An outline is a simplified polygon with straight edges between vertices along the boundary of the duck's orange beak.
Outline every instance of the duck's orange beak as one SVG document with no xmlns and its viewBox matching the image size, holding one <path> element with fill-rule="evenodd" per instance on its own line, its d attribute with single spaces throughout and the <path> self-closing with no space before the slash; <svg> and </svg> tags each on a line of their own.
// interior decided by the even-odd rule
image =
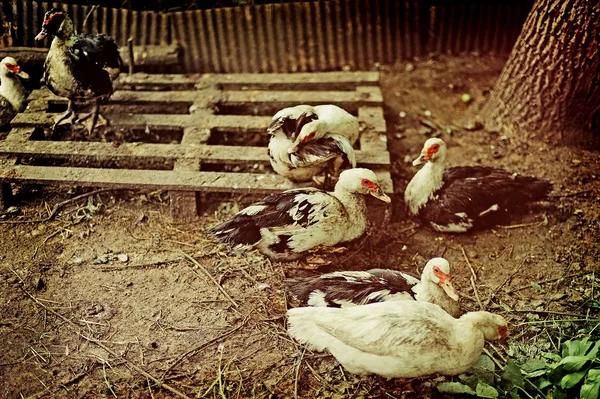
<svg viewBox="0 0 600 399">
<path fill-rule="evenodd" d="M 438 276 L 439 280 L 438 284 L 445 292 L 450 298 L 456 301 L 459 301 L 459 297 L 454 288 L 451 282 L 451 276 L 448 274 L 442 273 L 440 272 Z"/>
</svg>

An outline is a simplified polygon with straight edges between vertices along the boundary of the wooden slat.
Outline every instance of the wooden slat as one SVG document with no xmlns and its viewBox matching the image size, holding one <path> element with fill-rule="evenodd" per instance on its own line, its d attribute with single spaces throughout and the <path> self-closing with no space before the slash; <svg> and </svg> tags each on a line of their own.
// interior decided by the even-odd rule
<svg viewBox="0 0 600 399">
<path fill-rule="evenodd" d="M 363 90 L 351 91 L 264 91 L 252 90 L 244 91 L 230 90 L 222 92 L 213 90 L 203 91 L 116 91 L 111 97 L 110 102 L 184 102 L 199 101 L 212 95 L 217 98 L 216 104 L 225 105 L 242 105 L 250 103 L 277 103 L 293 105 L 303 103 L 317 104 L 342 103 L 354 103 L 367 105 L 374 104 L 379 104 L 383 102 L 383 98 L 379 88 L 373 87 L 368 91 Z"/>
<path fill-rule="evenodd" d="M 359 107 L 358 118 L 363 130 L 360 137 L 360 148 L 365 151 L 387 151 L 387 147 L 386 124 L 382 107 Z"/>
<path fill-rule="evenodd" d="M 176 74 L 151 74 L 137 73 L 130 76 L 121 75 L 118 81 L 125 81 L 131 84 L 158 84 L 187 83 L 206 82 L 212 84 L 232 84 L 241 85 L 264 84 L 293 84 L 314 83 L 325 84 L 329 83 L 336 84 L 347 83 L 369 85 L 379 85 L 379 72 L 323 72 L 321 73 L 281 73 L 247 74 L 207 74 L 201 75 L 200 79 L 193 75 L 188 76 Z"/>
<path fill-rule="evenodd" d="M 180 128 L 200 126 L 213 129 L 226 130 L 229 132 L 255 132 L 264 131 L 271 121 L 271 117 L 243 115 L 208 115 L 197 112 L 192 115 L 137 114 L 130 114 L 103 112 L 104 116 L 110 121 L 111 126 L 118 128 L 140 129 L 151 128 Z M 53 113 L 36 112 L 17 114 L 10 124 L 15 127 L 48 127 L 52 126 L 54 122 L 52 118 L 58 114 Z"/>
<path fill-rule="evenodd" d="M 295 185 L 283 177 L 275 174 L 269 175 L 259 174 L 224 172 L 207 172 L 156 170 L 106 169 L 86 168 L 41 166 L 18 165 L 11 167 L 0 166 L 0 180 L 7 182 L 25 181 L 29 183 L 57 183 L 70 185 L 123 188 L 158 188 L 183 191 L 234 192 L 257 193 L 269 193 L 294 188 Z"/>
<path fill-rule="evenodd" d="M 111 143 L 95 142 L 45 141 L 10 142 L 7 137 L 7 141 L 0 141 L 0 154 L 39 156 L 54 158 L 83 158 L 94 157 L 100 159 L 133 158 L 146 159 L 198 159 L 203 163 L 229 164 L 268 163 L 268 157 L 264 147 L 191 144 L 123 143 L 115 148 Z M 357 161 L 361 167 L 380 167 L 389 166 L 390 162 L 389 152 L 374 152 L 356 151 Z M 30 129 L 26 129 L 27 134 L 31 135 Z"/>
<path fill-rule="evenodd" d="M 268 175 L 247 173 L 155 170 L 107 169 L 21 165 L 12 166 L 0 165 L 0 180 L 5 183 L 12 182 L 23 182 L 41 184 L 53 183 L 82 186 L 124 188 L 165 189 L 183 191 L 230 192 L 239 192 L 259 194 L 277 192 L 298 187 L 282 176 L 272 174 Z M 392 193 L 392 181 L 388 171 L 375 171 L 381 186 L 386 193 Z"/>
</svg>

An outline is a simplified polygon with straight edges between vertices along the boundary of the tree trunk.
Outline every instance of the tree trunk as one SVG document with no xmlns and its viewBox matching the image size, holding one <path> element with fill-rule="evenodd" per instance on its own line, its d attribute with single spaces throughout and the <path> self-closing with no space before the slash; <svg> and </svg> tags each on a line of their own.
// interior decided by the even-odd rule
<svg viewBox="0 0 600 399">
<path fill-rule="evenodd" d="M 488 101 L 482 109 L 482 116 L 489 130 L 505 130 L 535 135 L 539 137 L 554 137 L 558 138 L 580 136 L 585 132 L 600 132 L 600 58 L 598 53 L 600 44 L 600 2 L 596 0 L 537 0 L 525 23 L 522 31 Z"/>
</svg>

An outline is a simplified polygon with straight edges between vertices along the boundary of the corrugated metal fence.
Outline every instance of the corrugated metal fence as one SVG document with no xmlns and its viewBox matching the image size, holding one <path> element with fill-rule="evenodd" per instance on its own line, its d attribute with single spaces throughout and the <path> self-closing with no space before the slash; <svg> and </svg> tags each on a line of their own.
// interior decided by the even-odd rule
<svg viewBox="0 0 600 399">
<path fill-rule="evenodd" d="M 418 0 L 321 0 L 313 1 L 163 13 L 71 5 L 63 6 L 71 15 L 79 32 L 108 32 L 122 47 L 130 36 L 134 37 L 134 44 L 139 45 L 178 43 L 182 49 L 182 72 L 281 72 L 338 70 L 342 68 L 369 69 L 378 63 L 387 64 L 432 52 L 448 54 L 470 51 L 503 53 L 509 51 L 517 37 L 533 1 L 501 5 L 435 5 Z M 48 42 L 36 44 L 33 39 L 41 24 L 44 13 L 54 4 L 24 0 L 12 0 L 13 23 L 17 26 L 15 46 L 49 46 Z"/>
</svg>

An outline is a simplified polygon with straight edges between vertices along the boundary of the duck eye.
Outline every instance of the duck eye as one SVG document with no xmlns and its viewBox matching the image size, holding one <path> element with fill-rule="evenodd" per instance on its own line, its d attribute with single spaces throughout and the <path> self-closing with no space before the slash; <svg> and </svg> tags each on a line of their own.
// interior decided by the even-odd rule
<svg viewBox="0 0 600 399">
<path fill-rule="evenodd" d="M 439 267 L 437 266 L 434 267 L 434 272 L 437 273 L 441 272 L 440 271 Z"/>
<path fill-rule="evenodd" d="M 439 144 L 436 144 L 432 146 L 432 149 L 436 151 L 439 150 L 439 146 L 440 148 Z"/>
<path fill-rule="evenodd" d="M 371 182 L 367 179 L 362 179 L 361 184 L 364 186 L 368 186 Z"/>
</svg>

